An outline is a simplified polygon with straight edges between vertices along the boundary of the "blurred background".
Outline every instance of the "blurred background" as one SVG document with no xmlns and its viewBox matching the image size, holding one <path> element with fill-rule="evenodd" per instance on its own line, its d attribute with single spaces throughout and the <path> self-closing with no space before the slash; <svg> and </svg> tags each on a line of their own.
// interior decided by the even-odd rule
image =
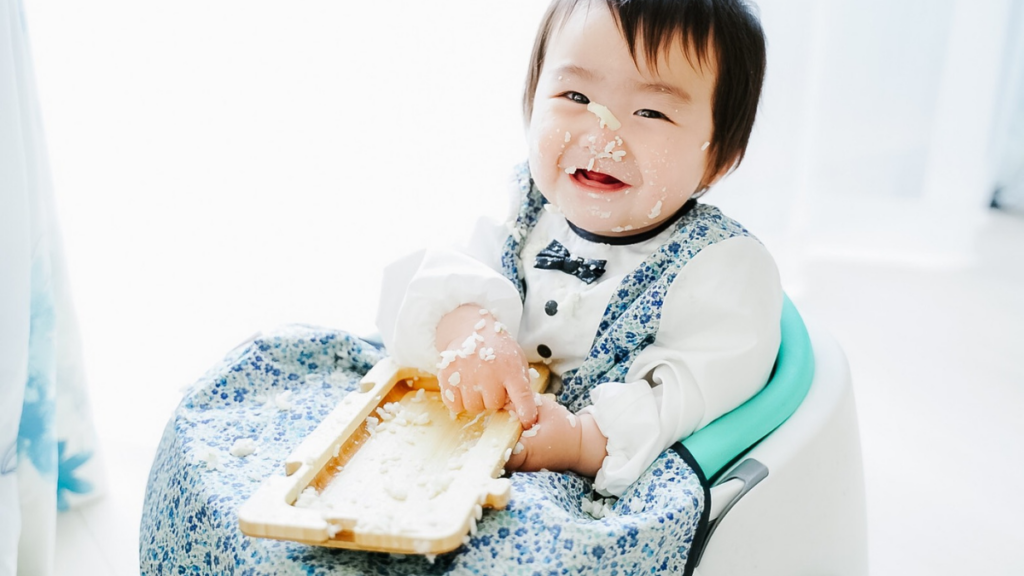
<svg viewBox="0 0 1024 576">
<path fill-rule="evenodd" d="M 363 334 L 372 332 L 381 268 L 422 244 L 447 244 L 462 239 L 478 214 L 504 216 L 506 177 L 525 156 L 520 104 L 527 59 L 546 0 L 412 2 L 182 0 L 175 2 L 24 0 L 56 199 L 108 491 L 105 499 L 59 516 L 57 573 L 136 574 L 139 520 L 150 462 L 182 389 L 250 335 L 288 323 L 316 324 Z M 872 574 L 1024 574 L 1024 497 L 1014 485 L 1024 474 L 1020 445 L 1024 430 L 1024 144 L 1024 3 L 1020 0 L 763 0 L 758 3 L 769 42 L 769 70 L 758 122 L 743 166 L 706 197 L 754 231 L 777 257 L 786 289 L 810 321 L 834 334 L 849 356 L 861 418 Z"/>
</svg>

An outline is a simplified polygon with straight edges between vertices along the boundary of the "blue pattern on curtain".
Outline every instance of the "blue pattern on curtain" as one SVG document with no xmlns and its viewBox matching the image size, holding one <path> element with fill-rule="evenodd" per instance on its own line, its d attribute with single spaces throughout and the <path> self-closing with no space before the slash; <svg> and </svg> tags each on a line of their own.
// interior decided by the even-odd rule
<svg viewBox="0 0 1024 576">
<path fill-rule="evenodd" d="M 76 321 L 70 299 L 36 88 L 22 6 L 18 0 L 0 0 L 0 576 L 19 574 L 46 575 L 53 572 L 57 512 L 97 495 L 99 468 L 94 459 L 95 435 L 87 398 Z"/>
</svg>

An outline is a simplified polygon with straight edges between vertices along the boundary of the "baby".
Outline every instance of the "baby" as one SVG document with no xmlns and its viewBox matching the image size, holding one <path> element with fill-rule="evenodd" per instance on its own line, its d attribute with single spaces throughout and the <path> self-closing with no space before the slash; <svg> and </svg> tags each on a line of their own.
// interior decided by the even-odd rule
<svg viewBox="0 0 1024 576">
<path fill-rule="evenodd" d="M 765 69 L 764 37 L 757 19 L 741 0 L 553 0 L 538 31 L 523 97 L 529 155 L 512 188 L 517 208 L 505 225 L 479 224 L 466 250 L 421 250 L 386 269 L 378 323 L 386 348 L 398 362 L 438 374 L 443 400 L 454 413 L 512 409 L 527 429 L 506 467 L 511 470 L 571 471 L 594 479 L 594 489 L 605 495 L 620 496 L 665 449 L 756 395 L 769 377 L 779 346 L 782 293 L 776 265 L 764 247 L 738 224 L 697 199 L 741 162 L 754 120 Z M 553 395 L 536 396 L 529 390 L 529 362 L 551 367 Z"/>
</svg>

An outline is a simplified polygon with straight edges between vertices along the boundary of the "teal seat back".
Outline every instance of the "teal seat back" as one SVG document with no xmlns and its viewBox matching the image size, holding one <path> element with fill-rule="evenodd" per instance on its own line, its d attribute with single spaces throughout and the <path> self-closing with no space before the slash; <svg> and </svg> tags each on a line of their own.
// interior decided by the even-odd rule
<svg viewBox="0 0 1024 576">
<path fill-rule="evenodd" d="M 694 458 L 707 478 L 711 478 L 769 434 L 793 414 L 805 398 L 814 376 L 814 354 L 805 324 L 788 296 L 784 296 L 781 324 L 781 345 L 771 379 L 761 391 L 742 405 L 684 439 L 682 443 Z"/>
</svg>

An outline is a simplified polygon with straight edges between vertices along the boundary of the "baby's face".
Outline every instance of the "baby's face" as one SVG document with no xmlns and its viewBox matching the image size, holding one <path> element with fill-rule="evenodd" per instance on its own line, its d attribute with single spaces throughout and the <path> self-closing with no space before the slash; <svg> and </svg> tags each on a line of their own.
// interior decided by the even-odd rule
<svg viewBox="0 0 1024 576">
<path fill-rule="evenodd" d="M 530 169 L 539 190 L 577 226 L 594 233 L 612 236 L 633 234 L 655 226 L 674 214 L 700 186 L 705 174 L 707 153 L 704 146 L 712 137 L 712 97 L 715 84 L 714 63 L 690 64 L 679 43 L 659 59 L 657 73 L 650 73 L 641 54 L 635 64 L 610 12 L 600 3 L 591 3 L 589 10 L 577 9 L 562 28 L 553 30 L 538 84 L 528 131 Z"/>
</svg>

